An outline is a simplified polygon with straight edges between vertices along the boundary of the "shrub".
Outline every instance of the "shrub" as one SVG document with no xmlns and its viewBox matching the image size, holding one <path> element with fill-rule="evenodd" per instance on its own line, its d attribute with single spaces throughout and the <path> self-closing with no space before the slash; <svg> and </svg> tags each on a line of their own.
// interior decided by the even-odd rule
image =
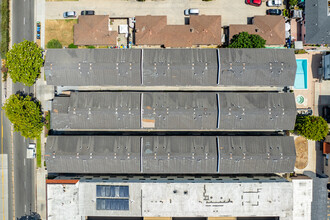
<svg viewBox="0 0 330 220">
<path fill-rule="evenodd" d="M 303 49 L 298 49 L 300 50 L 295 50 L 295 54 L 303 54 L 308 53 Z"/>
<path fill-rule="evenodd" d="M 73 44 L 72 42 L 68 47 L 69 48 L 78 48 L 78 46 Z"/>
<path fill-rule="evenodd" d="M 48 48 L 62 48 L 62 44 L 56 39 L 53 39 L 49 41 L 46 46 Z"/>
<path fill-rule="evenodd" d="M 88 49 L 95 49 L 95 46 L 89 45 L 91 46 L 87 46 Z"/>
<path fill-rule="evenodd" d="M 283 11 L 282 12 L 284 17 L 289 17 L 289 11 L 287 9 L 283 9 Z"/>
</svg>

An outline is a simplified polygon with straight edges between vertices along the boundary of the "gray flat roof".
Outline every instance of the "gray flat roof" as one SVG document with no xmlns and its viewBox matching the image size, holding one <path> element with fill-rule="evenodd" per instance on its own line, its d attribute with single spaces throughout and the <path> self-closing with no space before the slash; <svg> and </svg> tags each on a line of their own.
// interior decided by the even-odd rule
<svg viewBox="0 0 330 220">
<path fill-rule="evenodd" d="M 294 128 L 297 111 L 296 110 L 295 98 L 293 93 L 229 93 L 219 93 L 220 116 L 219 121 L 219 128 L 229 130 L 251 129 L 251 130 L 263 128 L 263 129 L 284 130 L 293 130 Z"/>
<path fill-rule="evenodd" d="M 48 172 L 53 173 L 140 173 L 140 138 L 131 136 L 53 136 L 48 136 L 47 141 L 45 155 Z"/>
<path fill-rule="evenodd" d="M 105 93 L 74 92 L 68 97 L 55 97 L 53 101 L 51 119 L 51 128 L 60 130 L 91 129 L 89 130 L 100 129 L 125 129 L 140 128 L 140 93 Z"/>
<path fill-rule="evenodd" d="M 128 92 L 124 93 L 116 92 L 111 93 L 103 92 L 74 92 L 68 97 L 54 97 L 51 119 L 51 129 L 56 130 L 142 130 L 150 129 L 153 130 L 176 130 L 180 131 L 195 130 L 291 130 L 294 128 L 296 112 L 294 94 L 290 93 L 233 93 L 229 92 L 217 93 L 187 92 L 165 92 L 161 93 L 153 92 L 147 93 Z"/>
<path fill-rule="evenodd" d="M 155 174 L 187 174 L 191 173 L 198 174 L 239 174 L 276 173 L 293 172 L 296 155 L 293 137 L 257 136 L 230 136 L 226 137 L 212 136 L 49 136 L 47 140 L 45 158 L 47 165 L 47 169 L 49 173 L 83 173 L 87 174 L 104 173 L 138 174 L 136 173 Z"/>
<path fill-rule="evenodd" d="M 139 49 L 130 50 L 120 49 L 113 50 L 105 49 L 49 49 L 46 54 L 46 58 L 44 67 L 46 79 L 49 85 L 66 86 L 82 86 L 97 85 L 101 86 L 112 85 L 130 85 L 132 86 L 141 84 L 140 72 L 141 50 Z"/>
<path fill-rule="evenodd" d="M 261 136 L 263 137 L 245 136 L 237 136 L 233 137 L 221 137 L 218 139 L 219 143 L 219 173 L 270 173 L 286 172 L 288 173 L 293 172 L 296 158 L 295 145 L 292 137 L 269 137 Z"/>
<path fill-rule="evenodd" d="M 204 136 L 145 136 L 141 141 L 142 148 L 143 170 L 144 173 L 217 173 L 217 162 L 218 158 L 217 153 L 216 137 Z"/>
<path fill-rule="evenodd" d="M 289 49 L 248 49 L 220 48 L 220 85 L 229 86 L 266 86 L 264 85 L 273 86 L 293 86 L 296 72 L 296 61 L 293 50 Z"/>
<path fill-rule="evenodd" d="M 305 42 L 309 44 L 330 44 L 330 16 L 328 15 L 329 11 L 328 6 L 328 1 L 326 0 L 307 0 L 309 1 L 305 1 L 305 25 L 306 29 Z"/>
<path fill-rule="evenodd" d="M 202 130 L 207 129 L 216 129 L 217 125 L 217 120 L 218 114 L 216 93 L 183 93 L 173 92 L 171 93 L 143 93 L 142 95 L 143 111 L 141 119 L 142 123 L 142 128 L 159 129 L 198 129 Z"/>
<path fill-rule="evenodd" d="M 190 86 L 217 86 L 218 60 L 217 50 L 213 49 L 166 49 L 161 50 L 153 49 L 143 49 L 143 85 L 148 86 L 183 86 L 181 85 Z"/>
<path fill-rule="evenodd" d="M 205 86 L 204 91 L 209 87 L 234 86 L 293 86 L 296 70 L 296 65 L 295 56 L 293 50 L 273 49 L 229 49 L 78 49 L 48 49 L 44 66 L 47 83 L 50 85 L 61 86 L 102 86 L 107 87 L 111 86 L 134 87 L 153 87 L 164 86 L 165 88 L 180 86 L 184 87 L 195 86 Z"/>
</svg>

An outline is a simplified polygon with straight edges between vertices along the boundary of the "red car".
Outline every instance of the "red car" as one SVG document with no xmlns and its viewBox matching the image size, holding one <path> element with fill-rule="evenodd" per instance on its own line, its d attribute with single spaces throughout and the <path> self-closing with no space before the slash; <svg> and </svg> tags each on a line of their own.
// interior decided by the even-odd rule
<svg viewBox="0 0 330 220">
<path fill-rule="evenodd" d="M 262 2 L 262 0 L 246 0 L 246 4 L 249 4 L 255 6 L 260 6 Z"/>
</svg>

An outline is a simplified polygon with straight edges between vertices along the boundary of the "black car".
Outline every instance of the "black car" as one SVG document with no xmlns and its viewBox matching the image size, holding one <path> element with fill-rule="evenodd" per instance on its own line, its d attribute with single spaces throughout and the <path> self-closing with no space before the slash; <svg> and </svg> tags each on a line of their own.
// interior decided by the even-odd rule
<svg viewBox="0 0 330 220">
<path fill-rule="evenodd" d="M 328 106 L 324 106 L 323 109 L 323 117 L 329 124 L 330 122 L 330 107 Z"/>
<path fill-rule="evenodd" d="M 269 15 L 281 15 L 282 14 L 282 10 L 278 9 L 268 9 L 267 11 L 266 9 L 266 14 Z"/>
<path fill-rule="evenodd" d="M 83 10 L 85 11 L 81 11 L 81 15 L 95 15 L 95 11 L 91 10 Z"/>
</svg>

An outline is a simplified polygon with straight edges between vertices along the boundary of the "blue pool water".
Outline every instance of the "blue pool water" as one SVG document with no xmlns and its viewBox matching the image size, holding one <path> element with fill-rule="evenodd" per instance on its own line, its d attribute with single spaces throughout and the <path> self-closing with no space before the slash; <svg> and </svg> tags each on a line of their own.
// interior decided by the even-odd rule
<svg viewBox="0 0 330 220">
<path fill-rule="evenodd" d="M 296 61 L 297 65 L 296 76 L 295 75 L 294 89 L 307 89 L 307 60 L 305 59 L 297 59 Z"/>
</svg>

